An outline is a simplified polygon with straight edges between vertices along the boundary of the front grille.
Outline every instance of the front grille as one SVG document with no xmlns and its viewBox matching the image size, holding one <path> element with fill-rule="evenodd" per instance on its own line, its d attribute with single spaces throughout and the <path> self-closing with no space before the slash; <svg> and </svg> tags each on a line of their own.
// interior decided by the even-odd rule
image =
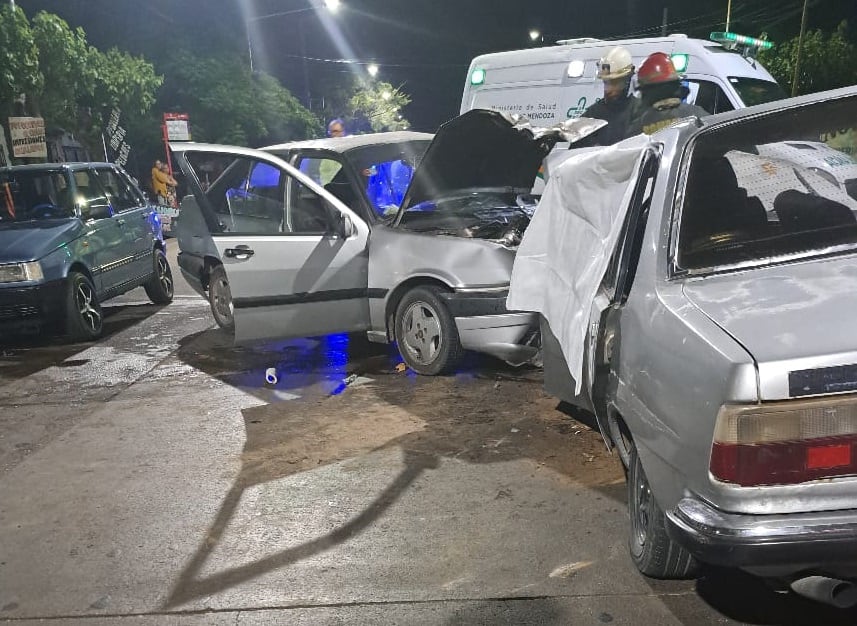
<svg viewBox="0 0 857 626">
<path fill-rule="evenodd" d="M 18 304 L 16 305 L 0 305 L 0 320 L 7 320 L 24 318 L 38 316 L 40 312 L 38 307 L 26 304 Z"/>
</svg>

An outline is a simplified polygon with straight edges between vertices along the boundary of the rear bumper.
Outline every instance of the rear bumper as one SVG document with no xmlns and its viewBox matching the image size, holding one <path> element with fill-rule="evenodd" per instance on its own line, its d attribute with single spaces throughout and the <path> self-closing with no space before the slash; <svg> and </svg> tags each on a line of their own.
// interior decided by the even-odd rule
<svg viewBox="0 0 857 626">
<path fill-rule="evenodd" d="M 25 328 L 38 328 L 48 324 L 57 324 L 61 322 L 64 316 L 66 287 L 65 279 L 41 284 L 22 287 L 12 287 L 8 286 L 0 287 L 0 328 L 5 333 L 13 330 Z"/>
<path fill-rule="evenodd" d="M 488 354 L 515 365 L 519 365 L 528 362 L 538 354 L 540 347 L 538 331 L 538 315 L 530 312 L 509 312 L 506 307 L 507 292 L 457 292 L 442 295 L 455 321 L 463 348 Z"/>
<path fill-rule="evenodd" d="M 851 510 L 784 515 L 751 515 L 724 513 L 697 499 L 686 496 L 667 514 L 669 534 L 701 560 L 711 564 L 748 569 L 773 569 L 797 572 L 808 570 L 822 571 L 857 565 L 857 510 Z"/>
</svg>

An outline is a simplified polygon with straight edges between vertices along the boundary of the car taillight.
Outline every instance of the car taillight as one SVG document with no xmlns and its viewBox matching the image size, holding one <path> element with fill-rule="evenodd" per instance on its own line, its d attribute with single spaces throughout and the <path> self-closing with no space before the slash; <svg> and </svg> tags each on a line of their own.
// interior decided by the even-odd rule
<svg viewBox="0 0 857 626">
<path fill-rule="evenodd" d="M 857 474 L 857 395 L 765 403 L 754 405 L 724 405 L 720 409 L 715 430 L 710 467 L 711 474 L 718 480 L 743 486 L 794 484 L 819 479 Z"/>
</svg>

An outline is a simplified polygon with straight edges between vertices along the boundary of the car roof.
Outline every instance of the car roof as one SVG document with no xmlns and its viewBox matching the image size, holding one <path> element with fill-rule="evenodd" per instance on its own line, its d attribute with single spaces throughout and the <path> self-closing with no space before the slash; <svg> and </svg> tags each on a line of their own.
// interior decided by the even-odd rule
<svg viewBox="0 0 857 626">
<path fill-rule="evenodd" d="M 352 149 L 370 146 L 391 144 L 422 140 L 429 141 L 433 138 L 433 134 L 413 131 L 394 131 L 390 132 L 373 133 L 333 138 L 325 138 L 290 142 L 267 146 L 259 149 L 264 151 L 310 149 L 326 150 L 340 153 L 344 153 Z"/>
<path fill-rule="evenodd" d="M 58 162 L 54 163 L 42 163 L 0 167 L 0 171 L 46 171 L 69 170 L 77 170 L 92 167 L 96 167 L 115 166 L 115 164 L 107 162 Z"/>
</svg>

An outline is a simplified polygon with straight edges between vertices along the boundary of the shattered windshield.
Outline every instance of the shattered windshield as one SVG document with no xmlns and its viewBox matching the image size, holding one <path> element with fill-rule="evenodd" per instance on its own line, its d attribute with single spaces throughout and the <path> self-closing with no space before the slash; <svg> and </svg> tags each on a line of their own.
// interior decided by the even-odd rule
<svg viewBox="0 0 857 626">
<path fill-rule="evenodd" d="M 74 217 L 73 202 L 70 196 L 70 190 L 67 173 L 61 170 L 8 170 L 0 172 L 0 193 L 2 197 L 0 204 L 0 223 L 35 221 Z"/>
<path fill-rule="evenodd" d="M 851 97 L 814 104 L 715 130 L 700 137 L 693 151 L 681 217 L 678 251 L 680 267 L 690 270 L 707 271 L 731 266 L 777 262 L 785 257 L 815 256 L 857 249 L 857 162 L 854 157 L 857 146 L 857 120 L 854 116 L 857 97 Z"/>
</svg>

